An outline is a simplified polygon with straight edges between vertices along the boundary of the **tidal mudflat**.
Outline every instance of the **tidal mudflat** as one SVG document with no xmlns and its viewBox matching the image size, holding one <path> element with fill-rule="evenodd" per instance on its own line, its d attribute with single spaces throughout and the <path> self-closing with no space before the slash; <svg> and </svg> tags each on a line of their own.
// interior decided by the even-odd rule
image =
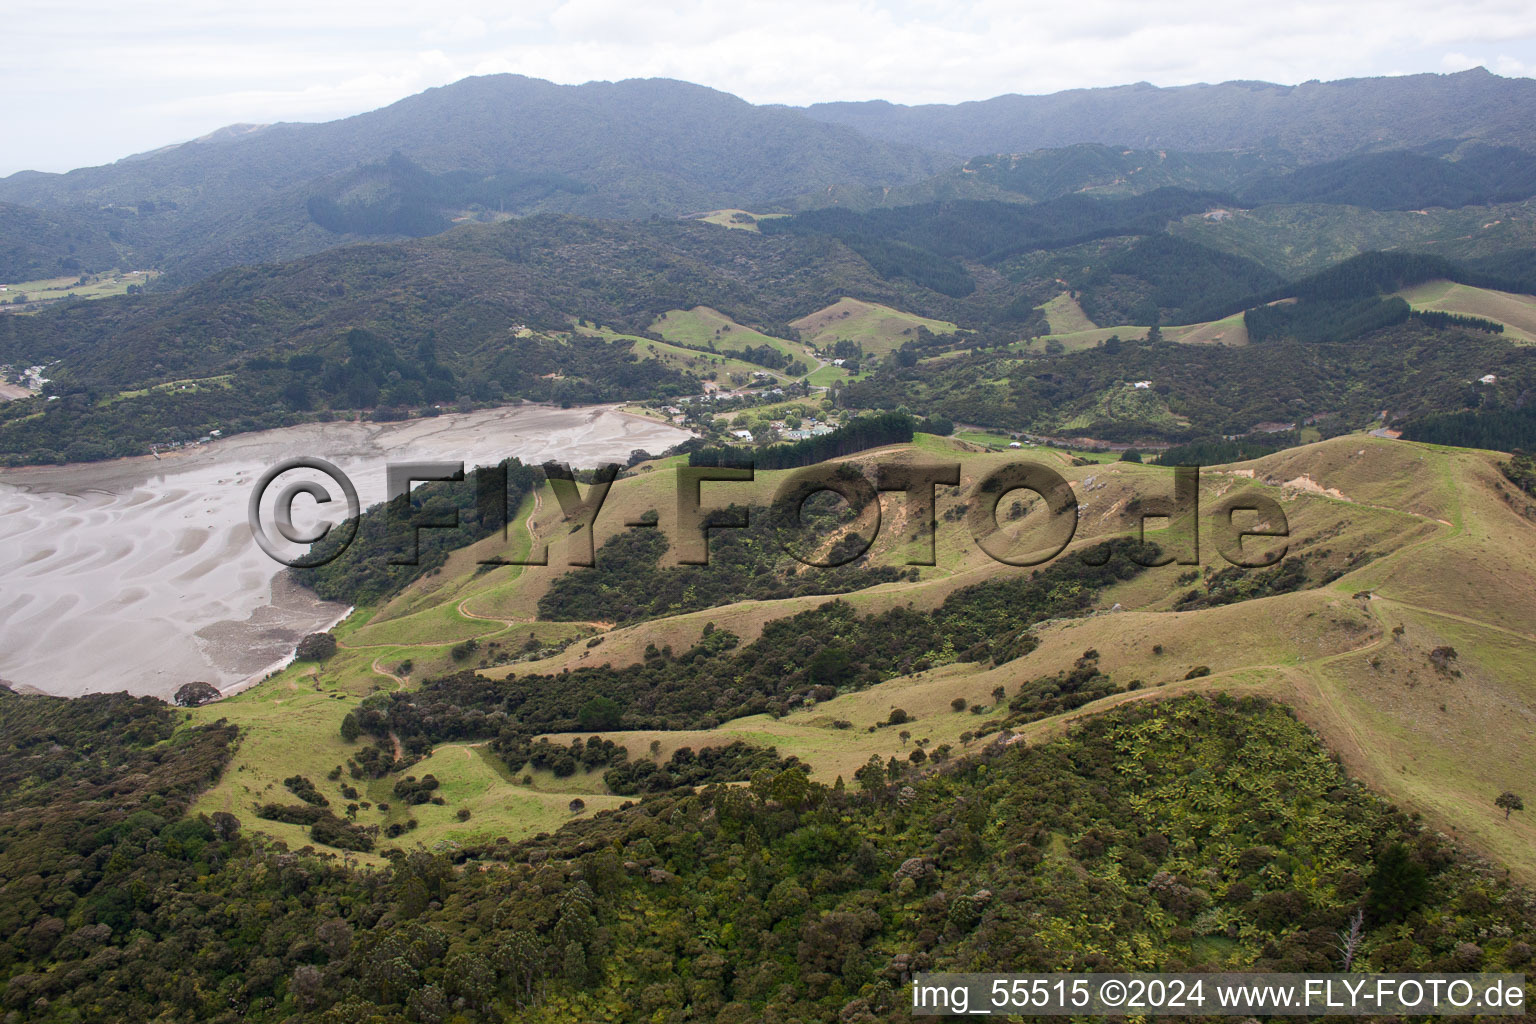
<svg viewBox="0 0 1536 1024">
<path fill-rule="evenodd" d="M 167 456 L 0 472 L 0 678 L 15 688 L 68 696 L 121 690 L 167 697 L 186 681 L 203 680 L 230 692 L 287 659 L 299 637 L 337 622 L 348 611 L 292 583 L 252 540 L 246 509 L 253 486 L 267 468 L 294 455 L 313 455 L 336 464 L 354 480 L 364 507 L 382 500 L 386 486 L 385 461 L 463 461 L 468 466 L 491 464 L 511 455 L 533 463 L 555 458 L 577 467 L 624 460 L 636 447 L 658 453 L 690 436 L 687 432 L 603 406 L 567 409 L 522 406 L 393 423 L 319 423 L 241 435 Z"/>
</svg>

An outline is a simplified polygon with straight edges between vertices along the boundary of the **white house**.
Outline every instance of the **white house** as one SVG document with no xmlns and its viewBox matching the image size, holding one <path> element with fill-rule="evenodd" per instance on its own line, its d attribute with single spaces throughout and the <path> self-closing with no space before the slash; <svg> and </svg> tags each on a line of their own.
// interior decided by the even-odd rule
<svg viewBox="0 0 1536 1024">
<path fill-rule="evenodd" d="M 1134 382 L 1130 385 L 1134 388 L 1139 390 L 1151 388 L 1152 382 L 1144 380 Z"/>
<path fill-rule="evenodd" d="M 1498 378 L 1493 374 L 1487 374 L 1479 378 L 1479 382 L 1486 385 L 1491 385 L 1496 383 Z"/>
<path fill-rule="evenodd" d="M 752 441 L 753 436 L 751 431 L 742 429 L 732 431 L 732 436 L 739 439 Z"/>
</svg>

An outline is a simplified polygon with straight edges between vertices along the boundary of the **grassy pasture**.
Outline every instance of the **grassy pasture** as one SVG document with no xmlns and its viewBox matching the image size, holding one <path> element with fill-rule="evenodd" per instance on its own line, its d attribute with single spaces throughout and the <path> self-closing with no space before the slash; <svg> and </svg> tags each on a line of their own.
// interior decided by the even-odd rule
<svg viewBox="0 0 1536 1024">
<path fill-rule="evenodd" d="M 1185 344 L 1220 344 L 1237 347 L 1247 345 L 1249 340 L 1243 314 L 1239 313 L 1222 319 L 1194 325 L 1165 327 L 1161 329 L 1166 338 Z"/>
<path fill-rule="evenodd" d="M 728 382 L 730 378 L 741 378 L 743 382 L 750 381 L 754 372 L 764 372 L 767 368 L 721 353 L 701 352 L 665 342 L 633 335 L 624 335 L 610 329 L 584 326 L 578 328 L 578 332 L 591 337 L 599 337 L 611 342 L 630 344 L 632 353 L 639 359 L 654 359 L 673 369 L 701 376 L 713 372 Z"/>
<path fill-rule="evenodd" d="M 95 274 L 82 275 L 65 276 L 0 285 L 0 302 L 11 303 L 24 294 L 28 301 L 17 310 L 25 312 L 57 300 L 73 296 L 83 299 L 93 299 L 125 294 L 130 285 L 143 285 L 160 275 L 158 270 L 139 270 L 129 271 L 116 270 Z"/>
<path fill-rule="evenodd" d="M 917 328 L 921 326 L 936 334 L 953 334 L 957 329 L 955 324 L 903 312 L 881 305 L 846 297 L 829 306 L 790 322 L 800 333 L 801 340 L 819 350 L 828 351 L 839 339 L 860 343 L 867 355 L 885 355 L 895 350 L 907 341 L 915 338 Z"/>
<path fill-rule="evenodd" d="M 121 391 L 116 394 L 99 399 L 97 405 L 107 406 L 126 399 L 140 397 L 156 392 L 196 392 L 208 390 L 229 390 L 234 374 L 225 374 L 206 378 L 178 380 L 155 385 L 149 388 Z"/>
<path fill-rule="evenodd" d="M 1474 316 L 1492 320 L 1505 326 L 1505 338 L 1524 344 L 1536 343 L 1536 296 L 1516 294 L 1439 280 L 1424 283 L 1398 293 L 1413 309 L 1445 312 Z"/>
<path fill-rule="evenodd" d="M 765 345 L 791 358 L 803 361 L 809 366 L 814 366 L 817 361 L 802 344 L 774 337 L 738 323 L 711 307 L 700 306 L 689 310 L 672 310 L 662 315 L 652 325 L 650 329 L 668 341 L 687 346 L 706 347 L 712 344 L 724 353 Z"/>
<path fill-rule="evenodd" d="M 1097 347 L 1113 336 L 1123 340 L 1144 339 L 1151 329 L 1145 325 L 1121 325 L 1110 327 L 1091 327 L 1058 333 L 1054 333 L 1056 322 L 1052 321 L 1053 333 L 1015 343 L 1011 348 L 1024 351 L 1041 350 L 1050 343 L 1058 343 L 1064 352 L 1075 352 Z M 1235 347 L 1247 345 L 1249 340 L 1243 316 L 1241 312 L 1220 320 L 1188 325 L 1172 325 L 1160 327 L 1164 340 L 1187 344 L 1221 344 Z"/>
<path fill-rule="evenodd" d="M 826 388 L 869 376 L 870 371 L 862 371 L 856 375 L 850 373 L 842 367 L 836 366 L 828 363 L 809 373 L 806 379 L 812 386 Z"/>
<path fill-rule="evenodd" d="M 1052 335 L 1070 334 L 1094 330 L 1098 327 L 1086 314 L 1071 293 L 1064 291 L 1046 303 L 1041 307 L 1045 313 Z"/>
<path fill-rule="evenodd" d="M 966 430 L 957 430 L 952 436 L 960 440 L 993 448 L 1007 449 L 1013 439 L 1005 434 L 982 431 Z"/>
<path fill-rule="evenodd" d="M 695 215 L 691 219 L 697 220 L 723 227 L 758 232 L 758 221 L 788 216 L 787 214 L 758 214 L 743 210 L 731 208 L 711 211 Z"/>
</svg>

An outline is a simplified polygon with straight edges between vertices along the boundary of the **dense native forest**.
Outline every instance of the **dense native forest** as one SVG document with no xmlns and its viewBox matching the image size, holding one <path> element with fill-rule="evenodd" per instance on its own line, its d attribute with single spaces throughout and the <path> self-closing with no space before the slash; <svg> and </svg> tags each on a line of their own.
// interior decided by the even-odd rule
<svg viewBox="0 0 1536 1024">
<path fill-rule="evenodd" d="M 614 536 L 596 551 L 593 571 L 565 573 L 555 578 L 539 601 L 539 617 L 557 621 L 605 621 L 620 625 L 750 600 L 775 600 L 808 595 L 844 593 L 915 576 L 915 571 L 851 561 L 833 567 L 809 569 L 789 554 L 771 520 L 769 508 L 732 506 L 706 517 L 706 523 L 747 524 L 742 528 L 710 529 L 709 565 L 660 566 L 671 545 L 659 527 L 635 529 Z M 832 536 L 846 524 L 822 494 L 803 504 L 800 520 L 804 533 L 813 538 Z M 846 541 L 856 552 L 864 539 L 855 536 Z"/>
<path fill-rule="evenodd" d="M 1246 435 L 1258 424 L 1277 424 L 1290 431 L 1307 419 L 1352 426 L 1368 425 L 1385 409 L 1411 422 L 1445 409 L 1516 410 L 1523 394 L 1536 383 L 1536 352 L 1485 331 L 1408 321 L 1343 342 L 1327 343 L 1277 339 L 1238 348 L 1181 345 L 1171 342 L 1126 341 L 1074 354 L 1039 356 L 982 350 L 934 364 L 887 369 L 843 389 L 838 400 L 851 407 L 917 408 L 964 423 L 1131 443 L 1148 437 L 1177 443 Z M 1117 415 L 1103 406 L 1106 399 L 1119 399 L 1137 379 L 1153 383 Z M 1484 372 L 1500 378 L 1493 386 L 1475 383 Z M 1062 427 L 1062 421 L 1076 413 L 1079 425 Z"/>
<path fill-rule="evenodd" d="M 573 332 L 578 318 L 639 333 L 666 310 L 709 304 L 756 322 L 778 325 L 852 291 L 903 306 L 912 304 L 849 251 L 831 239 L 791 238 L 770 242 L 700 224 L 589 222 L 551 216 L 413 243 L 422 247 L 372 246 L 339 250 L 294 263 L 227 271 L 185 290 L 107 301 L 66 303 L 35 316 L 0 316 L 0 359 L 13 366 L 48 365 L 54 402 L 0 403 L 0 456 L 14 463 L 143 454 L 149 444 L 194 438 L 214 428 L 230 433 L 320 418 L 363 414 L 387 418 L 448 407 L 525 400 L 571 405 L 632 398 L 667 399 L 698 392 L 696 379 L 631 353 L 632 343 Z"/>
<path fill-rule="evenodd" d="M 883 277 L 905 279 L 945 295 L 961 298 L 975 290 L 975 281 L 958 260 L 967 259 L 990 266 L 1021 252 L 1065 247 L 1095 238 L 1157 232 L 1171 219 L 1219 205 L 1224 197 L 1166 187 L 1142 196 L 1106 201 L 1075 195 L 1031 205 L 982 201 L 957 201 L 859 213 L 833 208 L 810 211 L 788 218 L 764 221 L 758 228 L 769 234 L 825 235 L 837 238 L 867 260 Z"/>
<path fill-rule="evenodd" d="M 964 171 L 978 180 L 1037 202 L 1089 189 L 1108 194 L 1132 194 L 1167 186 L 1220 192 L 1235 196 L 1243 205 L 1302 204 L 1346 205 L 1381 210 L 1410 210 L 1431 207 L 1452 208 L 1520 200 L 1536 194 L 1536 158 L 1516 147 L 1446 143 L 1345 156 L 1320 162 L 1298 164 L 1294 157 L 1279 151 L 1187 152 L 1136 149 L 1084 143 L 1026 153 L 980 157 L 967 162 Z"/>
<path fill-rule="evenodd" d="M 337 1024 L 603 1019 L 756 1021 L 908 1019 L 903 988 L 917 970 L 986 970 L 1003 961 L 1018 970 L 1338 969 L 1338 934 L 1361 922 L 1355 962 L 1372 970 L 1528 970 L 1536 935 L 1536 907 L 1501 877 L 1346 778 L 1308 731 L 1278 706 L 1217 696 L 1133 704 L 1087 721 L 1047 745 L 984 743 L 934 764 L 874 761 L 832 787 L 810 781 L 802 764 L 760 758 L 748 786 L 669 789 L 534 840 L 433 853 L 394 853 L 378 868 L 265 842 L 239 814 L 183 817 L 187 798 L 225 763 L 233 731 L 219 725 L 187 729 L 164 704 L 117 695 L 67 700 L 0 693 L 10 744 L 0 755 L 0 877 L 5 1020 L 313 1021 Z"/>
<path fill-rule="evenodd" d="M 563 339 L 532 338 L 517 346 L 516 356 L 506 352 L 454 369 L 438 361 L 436 340 L 429 331 L 413 344 L 394 343 L 367 329 L 354 328 L 327 342 L 320 351 L 305 351 L 282 357 L 256 354 L 206 378 L 123 391 L 93 384 L 61 384 L 55 400 L 33 409 L 34 403 L 8 403 L 0 408 L 0 459 L 13 464 L 84 461 L 144 454 L 151 446 L 190 442 L 216 429 L 227 435 L 312 421 L 362 416 L 383 421 L 438 414 L 445 408 L 463 411 L 492 404 L 532 401 L 571 406 L 642 396 L 678 396 L 696 391 L 696 381 L 653 361 L 636 360 L 627 346 L 579 336 Z"/>
</svg>

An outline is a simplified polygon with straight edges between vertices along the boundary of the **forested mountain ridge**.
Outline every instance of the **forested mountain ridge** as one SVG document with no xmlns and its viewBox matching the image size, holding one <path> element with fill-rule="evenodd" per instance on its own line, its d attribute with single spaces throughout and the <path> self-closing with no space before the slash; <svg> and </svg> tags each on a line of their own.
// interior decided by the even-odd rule
<svg viewBox="0 0 1536 1024">
<path fill-rule="evenodd" d="M 866 135 L 970 158 L 978 154 L 1019 153 L 1089 142 L 1138 148 L 1198 151 L 1279 149 L 1311 163 L 1369 150 L 1418 145 L 1433 139 L 1470 138 L 1496 144 L 1536 147 L 1536 129 L 1527 113 L 1536 102 L 1536 81 L 1503 78 L 1478 68 L 1449 75 L 1426 74 L 1306 83 L 1292 87 L 1248 80 L 1163 88 L 1144 83 L 1107 88 L 1071 90 L 1042 96 L 1009 95 L 950 105 L 901 106 L 884 101 L 818 103 L 804 108 L 811 116 L 856 129 Z"/>
<path fill-rule="evenodd" d="M 324 124 L 282 124 L 175 146 L 109 165 L 58 174 L 20 173 L 0 181 L 0 200 L 116 218 L 131 209 L 120 228 L 144 261 L 191 276 L 234 264 L 303 255 L 348 239 L 311 218 L 310 199 L 346 203 L 353 199 L 357 169 L 384 163 L 395 153 L 433 174 L 469 174 L 478 188 L 440 197 L 432 211 L 443 218 L 459 212 L 452 200 L 469 200 L 489 213 L 573 212 L 591 216 L 640 217 L 755 203 L 839 184 L 898 184 L 930 174 L 944 162 L 926 153 L 865 137 L 786 108 L 755 106 L 728 94 L 673 80 L 635 80 L 568 87 L 520 76 L 502 75 L 468 79 L 420 93 L 379 110 Z"/>
<path fill-rule="evenodd" d="M 1361 153 L 1313 164 L 1278 152 L 1141 150 L 1097 144 L 1082 144 L 1021 154 L 1002 154 L 972 159 L 960 171 L 941 173 L 940 179 L 967 178 L 1039 202 L 1082 191 L 1101 196 L 1134 195 L 1166 187 L 1229 193 L 1245 208 L 1275 203 L 1347 205 L 1382 210 L 1456 207 L 1518 201 L 1536 194 L 1536 153 L 1513 146 L 1493 146 L 1478 142 L 1441 141 L 1432 144 Z"/>
<path fill-rule="evenodd" d="M 465 79 L 360 115 L 326 123 L 238 126 L 105 165 L 58 174 L 21 172 L 0 180 L 0 201 L 30 208 L 29 218 L 71 216 L 86 230 L 111 238 L 123 260 L 168 271 L 167 283 L 186 281 L 231 265 L 297 257 L 362 239 L 434 234 L 459 221 L 554 211 L 598 217 L 675 216 L 718 208 L 795 209 L 824 205 L 871 206 L 949 198 L 1052 198 L 1091 188 L 1114 194 L 1168 186 L 1239 193 L 1248 202 L 1319 201 L 1398 209 L 1492 201 L 1536 191 L 1529 158 L 1511 147 L 1536 148 L 1536 131 L 1522 115 L 1536 100 L 1531 81 L 1474 73 L 1354 80 L 1289 87 L 1243 82 L 1161 89 L 1140 85 L 930 107 L 828 103 L 803 109 L 756 104 L 704 87 L 659 78 L 565 86 L 509 74 Z M 0 277 L 105 269 L 35 224 L 19 234 L 36 253 Z M 1383 189 L 1380 162 L 1359 159 L 1380 153 L 1398 180 Z M 1342 165 L 1310 171 L 1307 166 L 1330 160 Z"/>
<path fill-rule="evenodd" d="M 1522 200 L 1536 194 L 1536 154 L 1521 148 L 1475 144 L 1462 147 L 1444 144 L 1419 150 L 1398 150 L 1357 155 L 1302 167 L 1283 175 L 1271 174 L 1248 183 L 1240 189 L 1244 205 L 1254 206 L 1269 203 L 1318 203 L 1350 205 L 1382 210 L 1434 207 L 1451 208 Z"/>
<path fill-rule="evenodd" d="M 870 141 L 787 108 L 756 106 L 724 92 L 671 79 L 638 79 L 567 86 L 517 75 L 471 77 L 419 93 L 377 110 L 330 122 L 268 125 L 258 130 L 184 143 L 111 164 L 59 174 L 24 172 L 0 180 L 0 194 L 15 202 L 63 204 L 81 199 L 131 203 L 152 189 L 188 193 L 254 185 L 276 190 L 384 159 L 395 151 L 437 173 L 459 170 L 583 171 L 585 184 L 596 186 L 644 169 L 680 190 L 690 188 L 762 200 L 795 190 L 794 182 L 863 181 L 908 177 L 934 166 L 933 159 L 906 147 Z M 656 212 L 654 204 L 636 208 L 636 213 Z"/>
</svg>

